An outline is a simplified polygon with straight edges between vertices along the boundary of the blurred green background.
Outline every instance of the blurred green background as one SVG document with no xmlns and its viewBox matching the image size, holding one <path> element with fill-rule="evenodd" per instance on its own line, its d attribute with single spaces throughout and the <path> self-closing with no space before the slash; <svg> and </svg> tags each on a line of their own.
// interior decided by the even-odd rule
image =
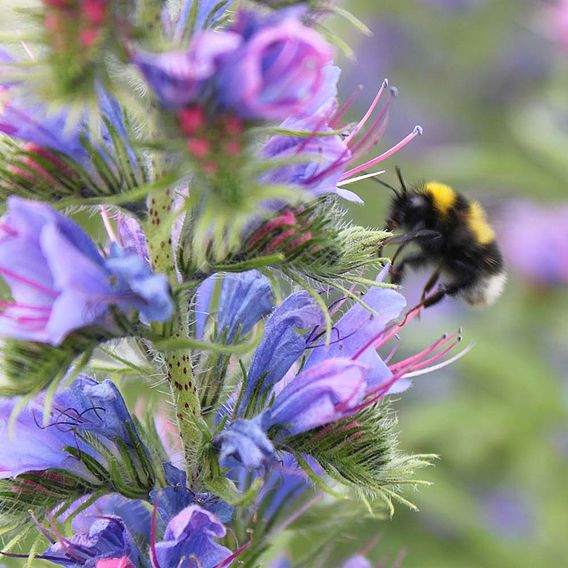
<svg viewBox="0 0 568 568">
<path fill-rule="evenodd" d="M 434 484 L 408 496 L 421 508 L 413 513 L 399 506 L 393 520 L 356 529 L 359 543 L 380 533 L 382 539 L 369 556 L 391 562 L 402 551 L 406 568 L 520 568 L 568 565 L 568 293 L 568 38 L 566 26 L 563 46 L 558 18 L 551 13 L 555 3 L 519 0 L 348 0 L 343 4 L 374 32 L 367 38 L 343 22 L 336 28 L 353 49 L 355 61 L 344 61 L 342 80 L 343 99 L 360 83 L 365 87 L 349 119 L 358 120 L 384 76 L 400 89 L 380 151 L 404 137 L 416 123 L 424 126 L 424 135 L 385 163 L 387 180 L 394 182 L 394 165 L 400 165 L 408 182 L 437 178 L 485 204 L 496 230 L 508 243 L 505 251 L 510 283 L 501 301 L 484 311 L 470 311 L 453 299 L 428 311 L 420 322 L 413 322 L 402 334 L 400 357 L 430 343 L 439 333 L 463 326 L 466 342 L 476 343 L 472 353 L 444 371 L 420 377 L 398 403 L 402 446 L 408 451 L 437 453 L 440 457 L 435 466 L 418 474 Z M 356 187 L 367 206 L 351 208 L 355 219 L 364 225 L 382 224 L 388 205 L 389 191 L 366 181 Z M 416 298 L 426 274 L 416 274 L 406 280 L 408 296 Z M 549 277 L 542 255 L 546 254 L 564 276 Z M 529 200 L 522 218 L 514 208 L 521 197 Z M 520 271 L 519 259 L 528 259 L 532 272 Z M 526 236 L 522 243 L 510 234 L 511 226 Z M 564 206 L 564 214 L 552 219 L 550 212 Z"/>
</svg>

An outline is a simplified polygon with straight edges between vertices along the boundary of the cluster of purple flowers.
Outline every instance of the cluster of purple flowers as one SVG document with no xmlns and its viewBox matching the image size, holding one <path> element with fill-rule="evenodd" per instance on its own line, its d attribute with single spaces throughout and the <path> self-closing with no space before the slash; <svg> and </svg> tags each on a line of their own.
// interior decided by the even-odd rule
<svg viewBox="0 0 568 568">
<path fill-rule="evenodd" d="M 216 224 L 203 225 L 202 192 L 234 189 L 246 196 L 249 185 L 303 189 L 296 211 L 330 193 L 356 202 L 361 200 L 344 186 L 373 174 L 362 173 L 394 154 L 422 131 L 419 127 L 390 149 L 366 161 L 365 156 L 380 140 L 395 92 L 385 81 L 360 122 L 343 130 L 341 123 L 354 98 L 340 106 L 337 99 L 338 68 L 333 65 L 333 49 L 309 23 L 309 6 L 237 12 L 229 26 L 214 28 L 232 2 L 184 1 L 176 20 L 164 7 L 154 16 L 173 51 L 157 51 L 119 4 L 108 0 L 43 0 L 48 49 L 72 58 L 71 36 L 96 60 L 97 47 L 116 25 L 122 45 L 115 60 L 142 75 L 153 97 L 148 109 L 155 124 L 165 117 L 166 136 L 158 135 L 143 155 L 134 149 L 135 132 L 120 104 L 120 87 L 106 89 L 110 74 L 94 78 L 100 115 L 94 123 L 85 112 L 73 123 L 69 107 L 50 113 L 44 103 L 23 95 L 25 83 L 1 77 L 0 131 L 20 160 L 0 164 L 0 189 L 9 189 L 0 223 L 0 273 L 7 286 L 0 307 L 0 333 L 8 351 L 16 346 L 49 347 L 46 356 L 80 343 L 81 359 L 68 361 L 48 390 L 22 391 L 23 398 L 0 399 L 0 511 L 10 511 L 0 528 L 9 533 L 21 525 L 37 534 L 45 545 L 34 544 L 34 556 L 62 566 L 94 568 L 222 568 L 237 561 L 254 563 L 270 543 L 277 519 L 286 528 L 320 499 L 319 484 L 336 483 L 375 497 L 396 495 L 398 481 L 412 469 L 393 449 L 395 442 L 387 426 L 379 433 L 387 396 L 407 390 L 411 379 L 453 361 L 445 358 L 461 339 L 457 334 L 445 336 L 420 352 L 393 363 L 397 345 L 381 356 L 419 309 L 407 311 L 404 296 L 384 283 L 386 266 L 366 293 L 345 289 L 334 272 L 317 291 L 308 286 L 281 298 L 279 286 L 248 257 L 237 271 L 229 261 L 220 272 L 209 266 L 184 272 L 182 260 L 196 250 L 209 248 Z M 309 241 L 313 251 L 333 249 L 317 227 L 299 223 L 291 209 L 280 209 L 285 193 L 265 191 L 261 198 L 279 211 L 260 226 L 257 210 L 247 220 L 249 246 L 278 227 L 284 230 L 268 247 L 269 253 L 288 237 L 294 250 Z M 137 392 L 146 379 L 169 382 L 175 414 L 162 410 L 156 419 L 132 415 L 114 380 L 119 373 L 137 378 Z M 98 208 L 111 243 L 98 245 L 79 224 L 56 209 L 70 204 Z M 323 448 L 337 441 L 358 456 L 348 476 Z M 166 139 L 170 135 L 190 152 L 190 181 L 179 168 Z M 343 567 L 368 566 L 367 560 L 357 555 Z M 12 57 L 0 52 L 0 61 L 9 69 L 18 65 Z M 248 178 L 231 175 L 246 160 Z M 16 508 L 3 501 L 2 494 L 17 495 Z M 69 37 L 69 22 L 76 16 L 80 25 Z M 208 185 L 223 165 L 225 176 Z M 78 54 L 76 64 L 86 70 L 86 60 Z M 266 127 L 269 136 L 257 137 L 258 127 Z M 383 266 L 375 252 L 369 264 Z M 103 54 L 92 68 L 105 67 Z M 10 547 L 5 556 L 23 556 Z"/>
<path fill-rule="evenodd" d="M 96 325 L 111 330 L 116 326 L 112 319 L 111 306 L 127 314 L 135 309 L 145 321 L 166 321 L 173 314 L 173 305 L 167 280 L 163 276 L 154 274 L 143 258 L 125 252 L 117 246 L 112 246 L 109 256 L 104 258 L 88 235 L 72 220 L 60 214 L 48 205 L 12 197 L 8 201 L 8 212 L 1 218 L 0 255 L 0 272 L 10 288 L 12 299 L 3 301 L 0 319 L 0 334 L 5 337 L 60 345 L 71 332 Z"/>
<path fill-rule="evenodd" d="M 377 349 L 389 341 L 403 326 L 396 324 L 388 325 L 401 315 L 406 305 L 405 297 L 393 290 L 377 286 L 362 297 L 366 307 L 355 304 L 334 323 L 332 344 L 327 345 L 323 339 L 323 318 L 320 308 L 306 291 L 294 293 L 273 310 L 266 322 L 265 333 L 254 354 L 238 399 L 230 399 L 222 414 L 230 418 L 215 439 L 222 464 L 229 466 L 239 463 L 249 470 L 257 470 L 274 461 L 279 455 L 274 446 L 284 447 L 288 438 L 355 415 L 387 395 L 402 392 L 410 385 L 408 377 L 420 374 L 454 348 L 459 340 L 457 334 L 444 337 L 422 352 L 389 366 L 378 354 Z M 228 276 L 224 281 L 217 318 L 230 328 L 248 327 L 267 312 L 262 300 L 269 285 L 265 278 L 255 271 L 237 276 Z M 203 306 L 207 305 L 211 287 L 207 281 L 198 293 L 198 327 L 203 330 Z M 229 300 L 235 293 L 235 286 L 248 292 L 238 294 L 242 301 L 237 305 Z M 376 279 L 379 284 L 386 274 L 386 268 Z M 414 317 L 411 311 L 406 321 Z"/>
<path fill-rule="evenodd" d="M 229 111 L 246 120 L 278 120 L 304 111 L 308 102 L 319 96 L 324 84 L 324 66 L 331 62 L 333 54 L 330 47 L 319 34 L 304 25 L 295 17 L 277 14 L 264 19 L 254 12 L 241 12 L 232 26 L 226 31 L 201 31 L 194 34 L 187 50 L 157 54 L 138 51 L 133 58 L 161 103 L 167 107 L 179 110 L 189 105 L 214 106 L 216 112 Z"/>
<path fill-rule="evenodd" d="M 265 475 L 264 486 L 257 497 L 255 508 L 262 507 L 267 519 L 305 494 L 311 483 L 292 454 L 285 450 L 287 439 L 309 430 L 326 436 L 320 428 L 356 414 L 389 394 L 400 392 L 409 386 L 408 378 L 425 372 L 457 344 L 456 336 L 445 337 L 425 350 L 400 362 L 387 364 L 376 350 L 399 332 L 403 325 L 390 323 L 401 314 L 406 302 L 398 292 L 385 288 L 373 288 L 362 298 L 378 315 L 371 314 L 358 304 L 346 311 L 333 326 L 335 339 L 328 347 L 322 340 L 322 313 L 308 293 L 295 292 L 274 309 L 271 285 L 260 273 L 253 271 L 224 277 L 219 302 L 214 314 L 206 307 L 210 303 L 216 276 L 206 281 L 200 287 L 195 308 L 197 337 L 203 337 L 214 329 L 229 342 L 246 333 L 268 313 L 264 335 L 255 352 L 240 389 L 221 407 L 217 420 L 225 424 L 212 442 L 220 462 L 245 491 L 246 471 Z M 225 567 L 251 544 L 243 544 L 233 551 L 215 541 L 224 538 L 235 509 L 211 493 L 200 493 L 188 486 L 185 473 L 170 463 L 162 463 L 165 485 L 148 492 L 144 498 L 127 499 L 115 493 L 102 497 L 72 520 L 74 535 L 68 538 L 54 529 L 43 531 L 52 544 L 40 557 L 64 566 L 147 566 L 142 559 L 150 557 L 156 567 L 184 565 L 184 559 L 199 567 Z M 80 375 L 68 389 L 56 392 L 47 423 L 39 423 L 46 403 L 43 393 L 37 396 L 17 414 L 12 438 L 8 431 L 8 420 L 18 403 L 16 399 L 3 400 L 0 407 L 1 439 L 0 476 L 9 480 L 34 473 L 44 478 L 69 473 L 89 483 L 97 483 L 89 460 L 94 459 L 105 469 L 105 456 L 114 455 L 120 447 L 133 454 L 137 446 L 150 460 L 150 455 L 119 392 L 111 381 L 99 382 Z M 306 455 L 310 465 L 319 475 L 323 473 L 314 458 Z M 134 468 L 141 469 L 140 457 L 131 459 Z M 176 448 L 168 447 L 163 450 L 173 456 Z M 304 360 L 301 372 L 297 367 Z"/>
</svg>

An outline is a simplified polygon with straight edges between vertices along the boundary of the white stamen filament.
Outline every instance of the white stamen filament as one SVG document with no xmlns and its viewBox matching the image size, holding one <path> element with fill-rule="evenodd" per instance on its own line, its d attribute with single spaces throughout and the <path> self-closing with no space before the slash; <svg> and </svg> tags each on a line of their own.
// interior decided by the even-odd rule
<svg viewBox="0 0 568 568">
<path fill-rule="evenodd" d="M 460 352 L 452 357 L 442 362 L 423 369 L 412 372 L 406 373 L 401 377 L 405 379 L 419 376 L 435 371 L 439 370 L 453 363 L 461 358 L 471 351 L 476 344 L 472 343 L 465 348 Z"/>
<path fill-rule="evenodd" d="M 115 232 L 110 221 L 110 218 L 108 213 L 104 206 L 100 207 L 101 212 L 101 216 L 108 236 L 112 242 L 116 243 L 118 240 Z"/>
<path fill-rule="evenodd" d="M 360 181 L 366 179 L 380 175 L 385 173 L 385 170 L 377 171 L 377 172 L 365 174 L 357 177 L 348 179 L 341 181 L 336 185 L 340 186 L 343 186 Z"/>
</svg>

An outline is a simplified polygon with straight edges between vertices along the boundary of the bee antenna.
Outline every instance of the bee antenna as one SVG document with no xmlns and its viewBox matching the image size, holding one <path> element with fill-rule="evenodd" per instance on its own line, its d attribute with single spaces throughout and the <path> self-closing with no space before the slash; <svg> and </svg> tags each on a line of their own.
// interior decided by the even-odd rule
<svg viewBox="0 0 568 568">
<path fill-rule="evenodd" d="M 394 193 L 396 197 L 400 197 L 401 196 L 399 191 L 395 188 L 389 184 L 377 178 L 372 178 L 373 180 L 381 185 L 386 187 L 392 191 Z"/>
<path fill-rule="evenodd" d="M 402 188 L 403 190 L 403 194 L 409 193 L 408 192 L 408 190 L 403 178 L 402 175 L 401 169 L 397 166 L 396 165 L 395 170 L 396 172 Z"/>
</svg>

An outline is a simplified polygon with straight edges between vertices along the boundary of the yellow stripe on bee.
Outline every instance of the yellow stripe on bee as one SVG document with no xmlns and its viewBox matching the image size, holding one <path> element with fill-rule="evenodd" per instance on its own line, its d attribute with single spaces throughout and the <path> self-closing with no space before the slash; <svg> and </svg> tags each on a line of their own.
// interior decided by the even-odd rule
<svg viewBox="0 0 568 568">
<path fill-rule="evenodd" d="M 495 234 L 493 230 L 486 220 L 485 212 L 479 203 L 475 201 L 471 201 L 467 215 L 466 221 L 469 228 L 475 237 L 477 242 L 480 244 L 487 244 L 495 240 Z"/>
<path fill-rule="evenodd" d="M 430 195 L 432 200 L 433 205 L 438 212 L 445 217 L 455 204 L 457 197 L 456 192 L 449 186 L 445 184 L 437 182 L 427 182 L 424 187 L 423 192 Z"/>
</svg>

